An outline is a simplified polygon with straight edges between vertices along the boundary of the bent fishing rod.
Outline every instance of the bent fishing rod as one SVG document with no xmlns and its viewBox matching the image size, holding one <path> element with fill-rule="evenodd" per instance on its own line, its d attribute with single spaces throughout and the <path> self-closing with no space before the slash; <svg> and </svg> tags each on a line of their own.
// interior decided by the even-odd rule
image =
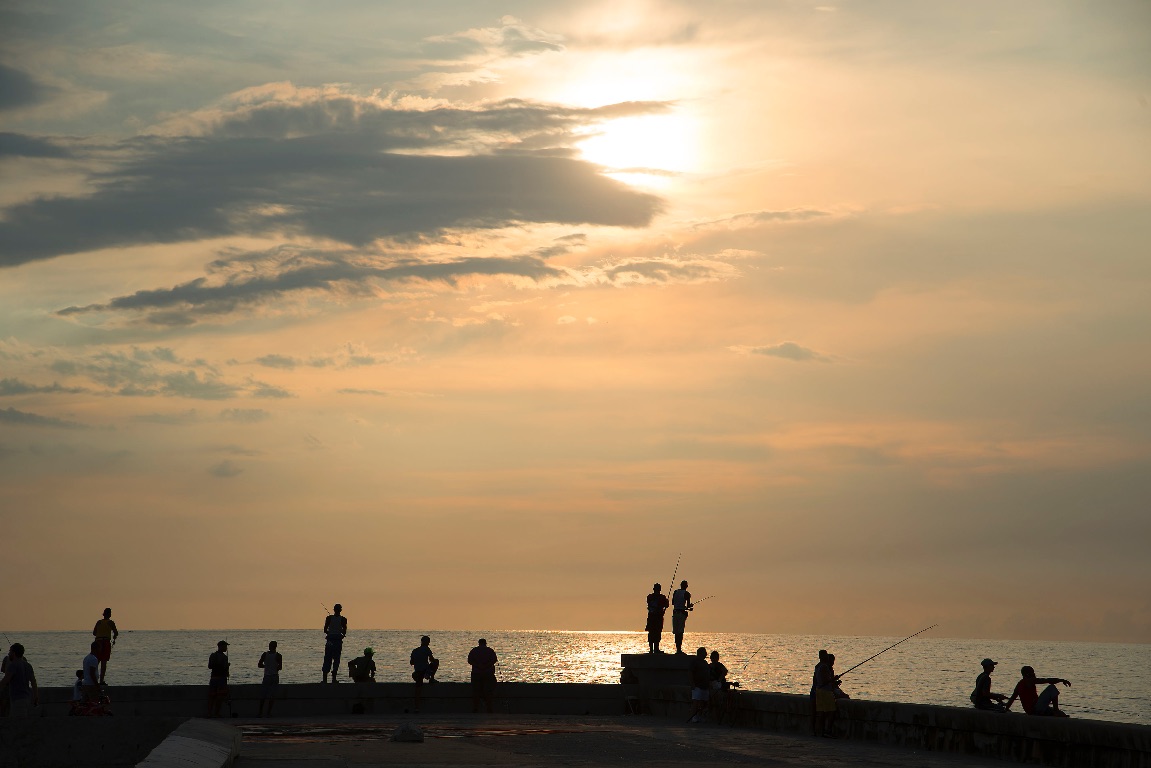
<svg viewBox="0 0 1151 768">
<path fill-rule="evenodd" d="M 761 646 L 749 657 L 747 661 L 737 674 L 742 675 L 742 674 L 750 664 L 752 660 L 763 648 L 763 646 Z"/>
<path fill-rule="evenodd" d="M 679 553 L 673 574 L 672 579 L 668 586 L 667 594 L 670 596 L 674 591 L 675 587 L 675 580 L 682 557 L 682 553 Z"/>
<path fill-rule="evenodd" d="M 888 647 L 859 663 L 842 673 L 838 673 L 835 677 L 840 678 L 877 657 L 914 637 L 938 626 L 938 624 L 934 624 L 911 635 Z"/>
<path fill-rule="evenodd" d="M 714 595 L 710 595 L 692 603 L 693 607 L 697 606 L 701 603 L 716 596 Z"/>
</svg>

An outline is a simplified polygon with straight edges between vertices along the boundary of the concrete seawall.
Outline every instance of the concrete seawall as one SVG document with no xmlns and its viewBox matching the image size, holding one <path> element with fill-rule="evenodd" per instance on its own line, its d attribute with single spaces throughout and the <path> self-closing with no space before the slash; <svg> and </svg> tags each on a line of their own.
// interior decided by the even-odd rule
<svg viewBox="0 0 1151 768">
<path fill-rule="evenodd" d="M 842 701 L 836 729 L 842 738 L 1063 768 L 1151 768 L 1151 727 L 1077 719 L 1036 718 L 1020 714 L 997 714 L 963 708 L 854 700 Z M 686 721 L 691 705 L 688 685 L 635 684 L 548 684 L 500 683 L 495 694 L 495 711 L 512 715 L 621 715 L 635 712 Z M 282 684 L 274 711 L 275 717 L 350 716 L 360 713 L 379 715 L 401 714 L 414 710 L 411 683 Z M 63 718 L 85 729 L 113 728 L 124 715 L 127 720 L 202 717 L 206 707 L 206 686 L 144 686 L 109 689 L 116 718 Z M 810 733 L 810 702 L 802 695 L 738 691 L 735 703 L 735 721 L 742 726 L 804 736 Z M 421 712 L 428 714 L 468 713 L 472 705 L 470 685 L 459 683 L 424 685 Z M 259 685 L 231 686 L 231 713 L 226 706 L 223 714 L 247 718 L 257 714 L 260 692 Z M 41 723 L 65 716 L 71 688 L 41 689 Z"/>
</svg>

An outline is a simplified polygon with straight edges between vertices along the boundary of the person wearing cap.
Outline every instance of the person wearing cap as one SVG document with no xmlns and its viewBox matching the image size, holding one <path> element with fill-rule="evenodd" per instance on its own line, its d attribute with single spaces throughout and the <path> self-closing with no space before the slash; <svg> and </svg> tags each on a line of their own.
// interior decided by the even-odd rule
<svg viewBox="0 0 1151 768">
<path fill-rule="evenodd" d="M 342 604 L 336 603 L 333 607 L 334 613 L 327 616 L 323 626 L 323 631 L 325 635 L 325 651 L 322 669 L 323 682 L 327 682 L 328 673 L 331 672 L 333 683 L 337 682 L 337 677 L 342 651 L 342 643 L 347 633 L 347 618 L 342 615 Z"/>
<path fill-rule="evenodd" d="M 358 683 L 369 682 L 374 682 L 374 678 L 376 671 L 376 666 L 373 659 L 374 652 L 373 648 L 368 647 L 363 650 L 363 655 L 353 660 L 348 663 L 349 671 L 349 675 L 353 681 Z"/>
<path fill-rule="evenodd" d="M 217 643 L 217 651 L 211 654 L 208 661 L 208 668 L 210 668 L 208 717 L 219 717 L 222 704 L 228 697 L 228 683 L 230 664 L 227 654 L 228 643 L 222 640 Z"/>
<path fill-rule="evenodd" d="M 1067 717 L 1069 716 L 1058 708 L 1059 691 L 1056 684 L 1071 685 L 1070 681 L 1062 678 L 1038 678 L 1032 666 L 1022 666 L 1021 671 L 1021 680 L 1017 683 L 1011 696 L 1006 703 L 1005 710 L 1010 711 L 1012 705 L 1017 698 L 1027 715 Z M 1037 692 L 1037 684 L 1046 684 L 1047 686 L 1041 694 Z"/>
<path fill-rule="evenodd" d="M 648 634 L 649 653 L 660 653 L 659 647 L 663 629 L 665 612 L 669 606 L 668 598 L 662 594 L 662 585 L 656 582 L 653 586 L 653 591 L 647 595 L 647 620 L 645 628 Z"/>
<path fill-rule="evenodd" d="M 268 650 L 262 653 L 257 666 L 264 670 L 261 686 L 261 697 L 258 716 L 262 717 L 264 713 L 265 701 L 267 704 L 267 714 L 271 717 L 272 709 L 279 685 L 279 674 L 283 666 L 283 657 L 277 650 L 277 641 L 269 641 Z"/>
<path fill-rule="evenodd" d="M 970 700 L 977 709 L 999 712 L 1005 712 L 1006 708 L 1003 702 L 1008 698 L 1005 694 L 991 692 L 991 675 L 998 663 L 989 658 L 985 658 L 982 662 L 983 672 L 977 677 L 976 686 L 970 696 Z"/>
</svg>

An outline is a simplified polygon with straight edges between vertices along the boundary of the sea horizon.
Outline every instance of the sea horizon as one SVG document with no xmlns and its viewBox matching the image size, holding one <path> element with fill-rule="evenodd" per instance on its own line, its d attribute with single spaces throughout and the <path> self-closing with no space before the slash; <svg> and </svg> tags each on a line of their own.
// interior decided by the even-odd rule
<svg viewBox="0 0 1151 768">
<path fill-rule="evenodd" d="M 1070 678 L 1073 687 L 1061 689 L 1061 707 L 1075 717 L 1151 725 L 1142 694 L 1151 683 L 1148 644 L 953 638 L 919 635 L 868 661 L 864 661 L 902 638 L 877 636 L 687 632 L 683 649 L 690 654 L 698 647 L 719 651 L 732 679 L 740 681 L 745 690 L 806 694 L 820 647 L 837 655 L 837 672 L 845 673 L 844 688 L 852 698 L 965 707 L 982 659 L 988 656 L 999 662 L 993 688 L 1010 695 L 1022 665 L 1033 665 L 1039 675 Z M 503 682 L 548 683 L 619 683 L 621 654 L 647 652 L 646 634 L 634 631 L 453 629 L 384 630 L 353 627 L 344 643 L 340 677 L 346 678 L 347 662 L 372 646 L 379 682 L 410 682 L 409 654 L 424 633 L 432 637 L 432 649 L 441 660 L 439 680 L 465 683 L 469 678 L 466 654 L 482 636 L 499 656 L 498 678 Z M 320 628 L 291 629 L 122 630 L 108 666 L 107 681 L 110 686 L 171 685 L 206 685 L 208 657 L 219 640 L 228 639 L 233 683 L 258 683 L 262 674 L 256 662 L 273 639 L 284 657 L 283 684 L 320 682 L 324 640 Z M 22 641 L 42 687 L 70 685 L 91 640 L 90 630 L 6 632 L 12 641 Z M 664 632 L 661 650 L 675 652 L 672 635 Z"/>
</svg>

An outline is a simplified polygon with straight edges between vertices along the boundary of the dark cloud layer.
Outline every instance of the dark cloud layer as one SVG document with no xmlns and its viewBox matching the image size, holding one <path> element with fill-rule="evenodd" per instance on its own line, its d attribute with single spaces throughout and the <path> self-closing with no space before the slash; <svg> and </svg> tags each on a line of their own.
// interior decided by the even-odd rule
<svg viewBox="0 0 1151 768">
<path fill-rule="evenodd" d="M 39 83 L 26 72 L 0 63 L 0 112 L 38 104 L 49 99 L 55 90 Z"/>
<path fill-rule="evenodd" d="M 88 429 L 88 426 L 80 423 L 18 410 L 10 407 L 6 409 L 0 409 L 0 423 L 13 425 L 67 429 Z"/>
<path fill-rule="evenodd" d="M 0 158 L 11 157 L 67 158 L 72 156 L 71 152 L 50 140 L 18 133 L 0 132 Z"/>
<path fill-rule="evenodd" d="M 574 129 L 618 114 L 659 110 L 661 105 L 620 105 L 608 110 L 575 110 L 512 102 L 481 110 L 397 110 L 343 97 L 298 104 L 276 102 L 204 119 L 203 135 L 138 138 L 122 145 L 123 164 L 91 175 L 96 192 L 86 196 L 39 198 L 8 207 L 0 224 L 0 267 L 106 247 L 189 241 L 231 235 L 297 235 L 362 246 L 382 238 L 420 240 L 455 228 L 486 229 L 521 223 L 595 224 L 634 227 L 647 225 L 660 207 L 660 200 L 599 174 L 597 166 L 568 157 Z"/>
</svg>

